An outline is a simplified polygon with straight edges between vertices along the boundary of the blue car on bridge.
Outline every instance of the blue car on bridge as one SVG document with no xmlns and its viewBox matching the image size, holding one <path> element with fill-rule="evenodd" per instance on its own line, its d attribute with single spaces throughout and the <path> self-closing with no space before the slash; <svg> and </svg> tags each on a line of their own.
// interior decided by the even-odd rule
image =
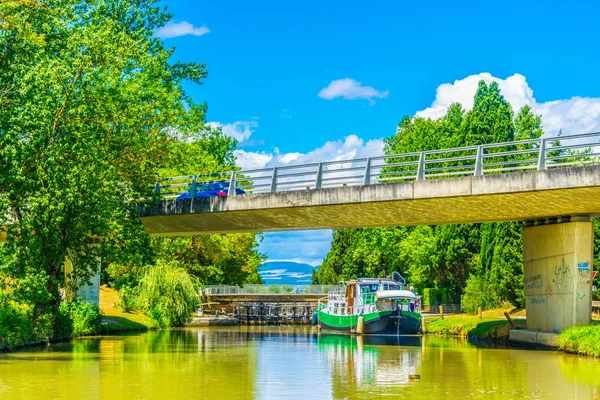
<svg viewBox="0 0 600 400">
<path fill-rule="evenodd" d="M 197 188 L 195 198 L 217 197 L 225 197 L 228 195 L 229 187 L 229 181 L 219 181 L 217 182 L 210 182 L 202 184 Z M 177 200 L 190 198 L 190 190 L 176 197 Z M 240 188 L 236 184 L 235 195 L 245 194 L 245 191 Z"/>
</svg>

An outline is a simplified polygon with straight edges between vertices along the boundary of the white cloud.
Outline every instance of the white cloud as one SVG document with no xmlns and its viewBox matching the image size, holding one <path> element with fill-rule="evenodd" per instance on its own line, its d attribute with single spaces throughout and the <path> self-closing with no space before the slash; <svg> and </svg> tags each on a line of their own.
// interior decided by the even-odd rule
<svg viewBox="0 0 600 400">
<path fill-rule="evenodd" d="M 322 146 L 314 150 L 307 153 L 300 153 L 296 152 L 280 154 L 277 148 L 272 152 L 250 152 L 243 150 L 235 150 L 234 153 L 237 159 L 237 165 L 243 169 L 256 169 L 287 165 L 296 165 L 324 161 L 334 161 L 383 155 L 383 139 L 370 140 L 366 142 L 357 136 L 353 134 L 341 139 L 327 142 Z"/>
<path fill-rule="evenodd" d="M 319 97 L 327 100 L 331 100 L 338 97 L 342 97 L 349 100 L 360 99 L 367 99 L 372 105 L 374 102 L 373 98 L 385 98 L 389 95 L 389 91 L 381 91 L 369 86 L 362 86 L 362 83 L 350 78 L 346 78 L 344 79 L 334 80 L 326 87 L 321 90 L 318 94 Z"/>
<path fill-rule="evenodd" d="M 243 150 L 234 150 L 234 154 L 236 158 L 236 164 L 243 169 L 247 170 L 252 169 L 259 169 L 264 167 L 272 160 L 273 156 L 272 154 L 264 152 L 251 152 Z"/>
<path fill-rule="evenodd" d="M 164 39 L 177 37 L 187 35 L 201 36 L 210 32 L 209 28 L 204 25 L 200 27 L 196 27 L 190 23 L 186 21 L 182 21 L 177 23 L 169 22 L 164 26 L 156 30 L 155 34 L 159 37 Z"/>
<path fill-rule="evenodd" d="M 224 134 L 233 138 L 241 142 L 247 140 L 258 126 L 258 123 L 254 117 L 253 117 L 251 121 L 238 121 L 231 123 L 224 124 L 220 122 L 209 122 L 206 124 L 215 129 L 217 128 L 221 128 Z"/>
<path fill-rule="evenodd" d="M 473 108 L 473 98 L 477 88 L 478 82 L 482 79 L 488 83 L 497 82 L 503 95 L 511 104 L 515 112 L 525 105 L 529 105 L 534 113 L 542 116 L 542 123 L 546 136 L 556 136 L 561 128 L 564 135 L 600 131 L 600 98 L 590 98 L 574 97 L 569 99 L 549 101 L 538 103 L 524 75 L 515 74 L 505 79 L 495 77 L 488 73 L 481 73 L 476 75 L 472 75 L 452 83 L 445 83 L 439 86 L 436 91 L 436 98 L 430 107 L 415 114 L 427 118 L 438 118 L 444 115 L 448 107 L 455 102 L 461 103 L 466 110 Z"/>
</svg>

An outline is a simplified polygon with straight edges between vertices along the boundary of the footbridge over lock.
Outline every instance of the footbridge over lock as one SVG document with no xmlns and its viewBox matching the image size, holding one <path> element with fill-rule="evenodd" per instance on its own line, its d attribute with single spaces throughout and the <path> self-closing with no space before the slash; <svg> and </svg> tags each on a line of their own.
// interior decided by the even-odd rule
<svg viewBox="0 0 600 400">
<path fill-rule="evenodd" d="M 203 309 L 208 313 L 222 313 L 232 315 L 241 323 L 275 324 L 288 323 L 310 323 L 313 314 L 316 310 L 319 300 L 326 296 L 330 290 L 344 290 L 340 285 L 274 285 L 245 285 L 241 286 L 219 285 L 210 285 L 204 288 L 202 294 L 205 301 Z"/>
<path fill-rule="evenodd" d="M 170 178 L 162 179 L 155 188 L 165 199 L 158 204 L 140 207 L 140 216 L 147 232 L 155 236 L 191 235 L 207 233 L 263 232 L 288 230 L 405 225 L 524 221 L 523 237 L 528 331 L 536 332 L 558 332 L 570 326 L 588 324 L 590 320 L 593 247 L 593 227 L 589 217 L 600 215 L 600 132 L 562 137 L 554 137 L 358 159 Z M 216 182 L 223 187 L 216 197 L 205 197 L 203 190 Z"/>
</svg>

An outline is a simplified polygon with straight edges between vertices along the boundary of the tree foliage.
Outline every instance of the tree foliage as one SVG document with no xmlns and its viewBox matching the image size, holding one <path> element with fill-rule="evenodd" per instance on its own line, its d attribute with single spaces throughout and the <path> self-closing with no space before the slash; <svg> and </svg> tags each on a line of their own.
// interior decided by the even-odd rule
<svg viewBox="0 0 600 400">
<path fill-rule="evenodd" d="M 200 284 L 197 278 L 193 277 L 183 268 L 175 263 L 166 263 L 160 262 L 156 265 L 146 267 L 147 271 L 143 276 L 135 293 L 137 297 L 137 308 L 149 315 L 156 327 L 165 328 L 175 326 L 182 326 L 191 319 L 192 312 L 198 308 L 201 302 L 200 293 Z"/>
<path fill-rule="evenodd" d="M 204 64 L 178 62 L 173 59 L 174 49 L 166 47 L 154 33 L 172 17 L 156 0 L 16 0 L 0 2 L 0 169 L 0 224 L 6 228 L 8 243 L 0 250 L 2 261 L 0 275 L 11 279 L 11 285 L 19 288 L 17 295 L 5 309 L 12 315 L 24 315 L 37 326 L 43 326 L 59 315 L 60 289 L 75 280 L 65 280 L 64 259 L 73 259 L 74 274 L 80 283 L 96 272 L 100 258 L 109 273 L 104 278 L 116 277 L 122 285 L 136 285 L 157 259 L 171 259 L 193 277 L 205 277 L 207 282 L 227 281 L 229 275 L 238 284 L 245 280 L 258 281 L 257 235 L 243 235 L 179 239 L 172 241 L 150 241 L 139 221 L 133 219 L 139 199 L 151 200 L 156 179 L 163 174 L 212 172 L 218 169 L 233 168 L 236 141 L 205 125 L 206 105 L 193 102 L 184 89 L 184 82 L 201 84 L 207 75 Z M 213 254 L 218 246 L 223 246 L 218 255 Z"/>
</svg>

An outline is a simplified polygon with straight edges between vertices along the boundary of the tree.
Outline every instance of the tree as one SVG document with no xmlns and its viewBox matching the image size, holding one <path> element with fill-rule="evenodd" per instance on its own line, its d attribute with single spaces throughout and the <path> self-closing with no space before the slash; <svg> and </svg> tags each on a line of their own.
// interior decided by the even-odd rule
<svg viewBox="0 0 600 400">
<path fill-rule="evenodd" d="M 201 83 L 207 73 L 203 64 L 172 62 L 173 50 L 166 48 L 154 35 L 155 30 L 165 24 L 171 16 L 153 0 L 89 0 L 43 1 L 0 2 L 0 20 L 6 21 L 0 30 L 0 125 L 0 191 L 3 210 L 0 223 L 7 227 L 8 246 L 14 254 L 11 274 L 18 279 L 40 281 L 45 289 L 32 296 L 34 320 L 48 313 L 57 313 L 60 301 L 59 286 L 64 285 L 63 263 L 67 257 L 73 258 L 77 277 L 83 281 L 97 270 L 97 259 L 117 238 L 135 209 L 136 200 L 152 198 L 152 188 L 171 144 L 181 135 L 192 136 L 203 129 L 205 107 L 194 103 L 183 90 L 182 81 Z"/>
<path fill-rule="evenodd" d="M 488 86 L 482 79 L 479 83 L 474 99 L 474 106 L 465 116 L 463 129 L 465 136 L 465 141 L 464 145 L 469 146 L 490 143 L 509 142 L 514 140 L 514 134 L 513 113 L 512 108 L 501 94 L 497 82 L 493 82 Z"/>
<path fill-rule="evenodd" d="M 458 225 L 440 225 L 435 228 L 434 237 L 434 246 L 431 252 L 431 255 L 437 276 L 438 286 L 450 288 L 455 290 L 464 288 L 467 279 L 470 274 L 475 271 L 478 260 L 476 256 L 480 252 L 481 241 L 479 224 L 462 224 Z"/>
<path fill-rule="evenodd" d="M 342 276 L 345 264 L 350 257 L 350 244 L 353 240 L 352 237 L 356 229 L 339 229 L 333 231 L 333 238 L 331 248 L 322 264 L 316 272 L 313 272 L 312 284 L 337 284 Z"/>
<path fill-rule="evenodd" d="M 541 125 L 541 117 L 538 115 L 534 115 L 529 105 L 525 105 L 518 113 L 514 123 L 515 129 L 515 133 L 514 140 L 520 141 L 521 140 L 536 139 L 541 137 L 543 133 Z"/>
</svg>

